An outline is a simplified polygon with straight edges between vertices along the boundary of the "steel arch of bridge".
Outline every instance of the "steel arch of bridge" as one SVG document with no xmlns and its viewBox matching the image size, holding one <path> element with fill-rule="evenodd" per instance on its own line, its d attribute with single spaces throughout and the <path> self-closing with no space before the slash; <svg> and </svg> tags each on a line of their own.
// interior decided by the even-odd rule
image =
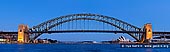
<svg viewBox="0 0 170 52">
<path fill-rule="evenodd" d="M 60 25 L 64 23 L 76 20 L 94 20 L 100 22 L 106 23 L 111 25 L 117 28 L 118 28 L 123 31 L 144 31 L 142 29 L 132 25 L 128 23 L 112 17 L 102 15 L 87 13 L 89 14 L 74 14 L 63 16 L 58 17 L 47 21 L 40 24 L 31 28 L 30 29 L 29 31 L 33 32 L 37 32 L 41 31 L 46 32 L 50 29 L 51 29 L 56 26 Z M 128 34 L 136 40 L 139 41 L 141 38 L 141 34 L 137 33 L 126 33 Z M 42 34 L 44 33 L 33 33 L 35 34 L 31 34 L 30 38 L 32 39 L 36 39 L 38 37 Z"/>
</svg>

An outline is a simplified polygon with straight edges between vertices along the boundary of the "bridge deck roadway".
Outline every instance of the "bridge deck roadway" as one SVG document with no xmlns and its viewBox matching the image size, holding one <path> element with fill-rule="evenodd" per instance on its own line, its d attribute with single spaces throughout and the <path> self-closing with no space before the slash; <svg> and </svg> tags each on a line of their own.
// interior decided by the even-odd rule
<svg viewBox="0 0 170 52">
<path fill-rule="evenodd" d="M 58 30 L 56 31 L 40 31 L 26 32 L 27 33 L 70 33 L 83 32 L 91 32 L 104 33 L 146 33 L 142 31 L 120 31 L 106 30 Z M 155 32 L 154 30 L 153 35 L 156 34 L 156 35 L 161 34 L 170 34 L 170 32 L 156 32 L 158 31 Z M 0 32 L 0 34 L 18 34 L 18 32 Z"/>
</svg>

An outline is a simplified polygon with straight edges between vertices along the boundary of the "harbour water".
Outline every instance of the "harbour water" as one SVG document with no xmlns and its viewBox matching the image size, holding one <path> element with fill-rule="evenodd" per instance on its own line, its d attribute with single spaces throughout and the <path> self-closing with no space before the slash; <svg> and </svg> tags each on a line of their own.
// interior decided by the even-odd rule
<svg viewBox="0 0 170 52">
<path fill-rule="evenodd" d="M 135 47 L 137 48 L 126 48 L 128 47 L 124 48 L 120 46 L 123 46 L 119 44 L 0 44 L 0 52 L 170 52 L 170 48 L 141 48 Z"/>
</svg>

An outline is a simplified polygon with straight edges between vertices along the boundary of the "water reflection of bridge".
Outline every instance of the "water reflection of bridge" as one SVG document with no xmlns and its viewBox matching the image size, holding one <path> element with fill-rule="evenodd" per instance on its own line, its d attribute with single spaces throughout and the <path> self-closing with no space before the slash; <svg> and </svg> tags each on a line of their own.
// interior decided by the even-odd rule
<svg viewBox="0 0 170 52">
<path fill-rule="evenodd" d="M 169 37 L 170 32 L 162 32 L 152 31 L 152 27 L 150 23 L 145 24 L 144 27 L 140 28 L 123 21 L 112 17 L 101 15 L 96 14 L 92 14 L 88 13 L 89 14 L 74 14 L 63 16 L 62 16 L 49 20 L 31 28 L 28 28 L 28 26 L 24 25 L 23 24 L 19 25 L 18 32 L 0 32 L 1 35 L 4 39 L 6 35 L 7 36 L 10 36 L 7 38 L 14 38 L 18 37 L 17 40 L 20 43 L 28 43 L 34 40 L 38 37 L 44 33 L 67 33 L 84 32 L 88 32 L 105 33 L 126 33 L 136 40 L 137 42 L 141 42 L 141 43 L 145 42 L 149 42 L 154 38 L 160 36 L 167 36 L 163 38 Z M 15 35 L 17 36 L 13 36 L 14 35 Z"/>
</svg>

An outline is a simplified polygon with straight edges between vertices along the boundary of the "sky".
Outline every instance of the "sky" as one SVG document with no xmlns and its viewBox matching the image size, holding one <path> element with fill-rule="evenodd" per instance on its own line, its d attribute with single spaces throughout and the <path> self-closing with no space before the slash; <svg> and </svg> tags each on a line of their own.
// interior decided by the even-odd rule
<svg viewBox="0 0 170 52">
<path fill-rule="evenodd" d="M 170 5 L 169 0 L 1 0 L 0 3 L 0 30 L 3 31 L 17 31 L 18 25 L 21 24 L 25 24 L 29 26 L 30 28 L 48 20 L 61 16 L 72 14 L 83 13 L 90 13 L 99 14 L 116 18 L 129 23 L 135 26 L 139 27 L 143 27 L 143 25 L 147 23 L 151 23 L 153 28 L 153 31 L 170 31 L 170 26 L 169 22 L 170 16 Z M 86 34 L 87 35 L 71 34 L 68 33 L 64 34 L 44 34 L 39 37 L 40 38 L 48 38 L 60 40 L 93 40 L 97 41 L 104 40 L 111 40 L 115 38 L 117 38 L 121 35 L 110 34 L 108 33 L 107 35 L 103 34 L 90 34 L 92 35 Z M 122 35 L 125 36 L 127 38 L 132 39 L 134 39 L 127 35 Z"/>
</svg>

